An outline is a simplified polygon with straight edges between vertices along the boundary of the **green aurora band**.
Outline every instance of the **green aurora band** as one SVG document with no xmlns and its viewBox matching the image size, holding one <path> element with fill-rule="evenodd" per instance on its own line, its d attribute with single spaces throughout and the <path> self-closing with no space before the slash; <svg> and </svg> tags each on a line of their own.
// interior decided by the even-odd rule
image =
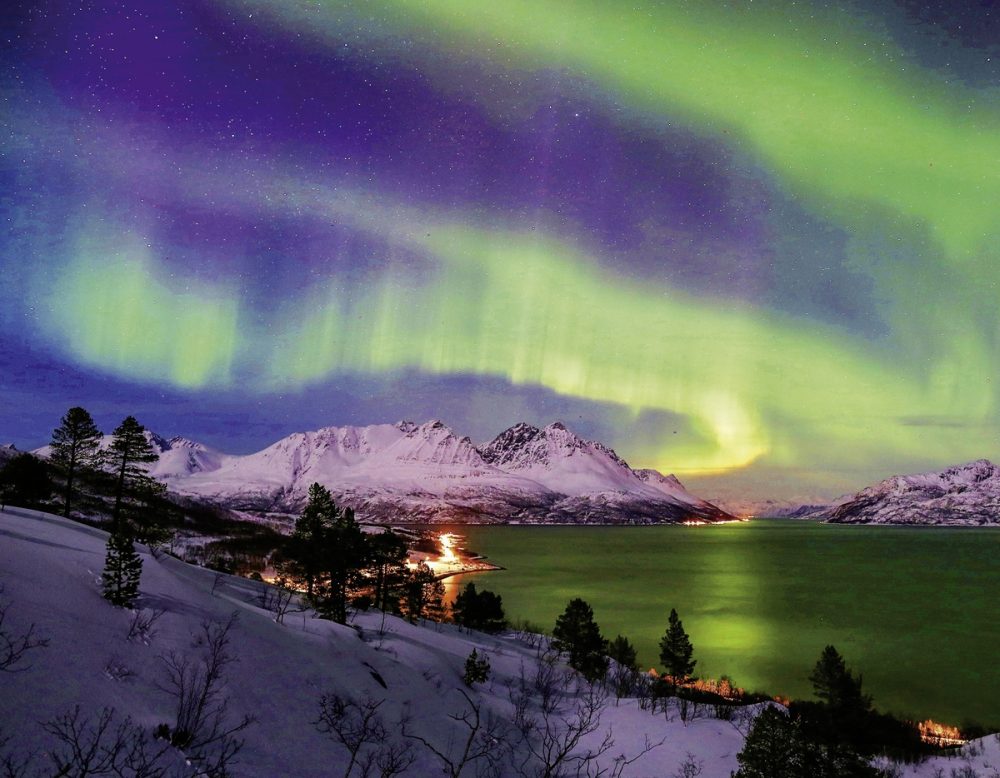
<svg viewBox="0 0 1000 778">
<path fill-rule="evenodd" d="M 142 232 L 128 226 L 128 239 L 111 238 L 113 217 L 78 223 L 76 242 L 55 288 L 33 287 L 41 327 L 51 342 L 83 362 L 119 375 L 189 388 L 238 386 L 261 392 L 285 391 L 338 374 L 378 375 L 411 369 L 437 375 L 483 375 L 614 405 L 636 413 L 658 409 L 687 416 L 691 428 L 639 464 L 716 473 L 757 463 L 818 468 L 844 463 L 875 470 L 886 457 L 919 461 L 931 442 L 937 458 L 953 461 L 989 450 L 995 437 L 996 391 L 987 378 L 998 368 L 997 219 L 1000 194 L 1000 111 L 991 97 L 914 67 L 905 75 L 884 45 L 877 53 L 844 16 L 805 20 L 781 7 L 659 6 L 626 16 L 604 3 L 457 0 L 374 1 L 363 6 L 372 41 L 392 49 L 400 37 L 414 38 L 455 57 L 470 49 L 496 69 L 563 69 L 578 74 L 651 122 L 667 116 L 720 139 L 734 154 L 752 159 L 809 209 L 850 232 L 849 261 L 871 281 L 884 305 L 885 335 L 875 340 L 812 321 L 656 284 L 640 284 L 602 271 L 584 243 L 559 231 L 485 221 L 477 214 L 400 205 L 376 191 L 315 186 L 290 173 L 279 185 L 251 184 L 241 196 L 258 208 L 323 215 L 389 244 L 379 273 L 363 282 L 332 278 L 266 316 L 251 311 L 238 286 L 169 278 Z M 235 5 L 335 44 L 345 29 L 357 29 L 360 12 L 353 3 L 269 3 L 232 0 Z M 226 185 L 238 172 L 201 171 L 195 157 L 177 153 L 161 172 L 194 200 L 233 197 Z M 930 430 L 906 420 L 944 419 Z M 100 289 L 105 304 L 91 304 Z"/>
<path fill-rule="evenodd" d="M 686 471 L 729 471 L 765 456 L 774 464 L 850 459 L 873 464 L 887 451 L 919 448 L 922 429 L 896 423 L 900 408 L 915 416 L 930 416 L 958 401 L 969 413 L 986 414 L 992 398 L 981 386 L 937 370 L 928 378 L 885 355 L 842 343 L 840 334 L 802 320 L 666 288 L 652 289 L 608 274 L 567 240 L 527 231 L 469 227 L 471 219 L 379 203 L 366 193 L 301 187 L 288 180 L 248 195 L 281 209 L 322 214 L 391 242 L 377 280 L 354 284 L 322 283 L 255 326 L 237 291 L 207 284 L 177 286 L 158 276 L 148 248 L 137 239 L 125 247 L 104 239 L 104 253 L 85 246 L 101 239 L 95 234 L 80 242 L 46 308 L 54 342 L 63 342 L 79 360 L 125 375 L 167 381 L 187 387 L 232 385 L 236 361 L 258 391 L 286 391 L 337 373 L 378 375 L 412 368 L 427 373 L 488 375 L 640 411 L 663 410 L 688 416 L 692 431 L 648 463 L 667 469 L 683 461 Z M 966 429 L 938 439 L 941 449 L 960 457 L 972 439 Z M 210 184 L 193 167 L 182 174 L 191 191 L 204 192 Z M 91 304 L 107 278 L 116 278 L 113 294 L 99 307 Z M 420 252 L 428 266 L 393 261 L 396 251 L 401 257 Z"/>
<path fill-rule="evenodd" d="M 633 3 L 626 15 L 617 4 L 588 0 L 374 0 L 369 3 L 233 0 L 299 30 L 341 41 L 345 32 L 371 29 L 375 19 L 383 28 L 370 33 L 386 47 L 398 39 L 422 41 L 461 58 L 470 52 L 499 69 L 561 69 L 580 74 L 621 102 L 655 117 L 667 117 L 748 146 L 771 171 L 785 180 L 795 193 L 855 227 L 870 227 L 873 207 L 918 227 L 926 224 L 951 258 L 967 262 L 997 237 L 997 204 L 1000 198 L 1000 119 L 997 96 L 949 84 L 943 76 L 914 67 L 906 78 L 898 62 L 907 58 L 883 40 L 864 38 L 852 17 L 832 11 L 816 18 L 791 4 Z M 488 92 L 472 94 L 488 101 Z"/>
</svg>

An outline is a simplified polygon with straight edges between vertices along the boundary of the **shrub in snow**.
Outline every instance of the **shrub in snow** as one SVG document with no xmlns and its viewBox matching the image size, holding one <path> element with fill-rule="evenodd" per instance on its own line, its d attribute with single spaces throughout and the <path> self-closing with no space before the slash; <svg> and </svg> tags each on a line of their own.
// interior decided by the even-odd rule
<svg viewBox="0 0 1000 778">
<path fill-rule="evenodd" d="M 0 672 L 18 672 L 30 669 L 30 665 L 21 664 L 25 654 L 34 649 L 46 647 L 50 644 L 48 639 L 38 637 L 35 633 L 35 626 L 33 622 L 24 633 L 14 633 L 4 627 L 10 604 L 3 599 L 4 587 L 0 584 Z"/>
<path fill-rule="evenodd" d="M 222 775 L 244 744 L 237 734 L 255 722 L 255 717 L 247 715 L 234 720 L 229 714 L 229 702 L 225 694 L 224 681 L 225 669 L 237 659 L 229 650 L 229 637 L 238 615 L 234 613 L 225 624 L 203 623 L 199 642 L 202 652 L 197 658 L 173 652 L 161 657 L 166 669 L 166 681 L 159 687 L 174 700 L 176 714 L 173 726 L 163 724 L 158 733 L 169 740 L 171 744 L 185 751 L 190 762 L 202 767 L 206 774 Z"/>
<path fill-rule="evenodd" d="M 357 701 L 335 694 L 326 694 L 320 698 L 320 713 L 315 725 L 319 731 L 325 733 L 347 750 L 349 758 L 343 777 L 348 778 L 357 770 L 360 775 L 367 776 L 374 774 L 389 778 L 405 771 L 413 764 L 415 757 L 410 744 L 391 738 L 379 711 L 384 702 L 367 697 Z"/>
</svg>

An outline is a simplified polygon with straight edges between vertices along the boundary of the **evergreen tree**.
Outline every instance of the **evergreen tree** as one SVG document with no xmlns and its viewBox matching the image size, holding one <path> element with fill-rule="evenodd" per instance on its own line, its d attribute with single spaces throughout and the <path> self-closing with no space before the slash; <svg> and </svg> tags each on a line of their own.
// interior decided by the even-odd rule
<svg viewBox="0 0 1000 778">
<path fill-rule="evenodd" d="M 860 714 L 870 711 L 872 702 L 870 698 L 862 693 L 862 677 L 855 677 L 847 667 L 845 661 L 834 646 L 828 645 L 824 649 L 810 677 L 816 697 L 822 701 L 834 714 Z"/>
<path fill-rule="evenodd" d="M 63 516 L 70 517 L 74 483 L 79 475 L 96 467 L 99 460 L 99 444 L 102 438 L 102 434 L 95 424 L 90 414 L 83 407 L 73 407 L 62 417 L 60 425 L 53 431 L 51 445 L 51 462 L 64 475 L 65 481 Z"/>
<path fill-rule="evenodd" d="M 799 721 L 778 708 L 768 707 L 756 718 L 737 758 L 740 767 L 733 778 L 879 778 L 884 774 L 870 765 L 850 749 L 839 746 L 831 746 L 813 741 L 804 733 Z"/>
<path fill-rule="evenodd" d="M 484 655 L 480 656 L 475 648 L 466 659 L 463 681 L 467 686 L 471 687 L 475 683 L 484 683 L 488 680 L 491 668 L 488 658 Z"/>
<path fill-rule="evenodd" d="M 693 658 L 693 647 L 680 619 L 675 609 L 672 609 L 669 616 L 667 629 L 660 643 L 660 659 L 665 671 L 675 686 L 684 683 L 690 678 L 697 662 Z"/>
<path fill-rule="evenodd" d="M 608 644 L 608 656 L 618 664 L 626 668 L 638 671 L 637 653 L 634 646 L 627 637 L 619 635 Z"/>
<path fill-rule="evenodd" d="M 31 454 L 21 453 L 9 460 L 0 471 L 0 491 L 3 495 L 4 504 L 13 503 L 27 507 L 39 506 L 52 495 L 53 487 L 47 464 Z"/>
<path fill-rule="evenodd" d="M 630 694 L 636 684 L 639 673 L 639 669 L 636 649 L 626 636 L 619 635 L 608 644 L 607 656 L 614 662 L 611 673 L 611 680 L 618 699 Z"/>
<path fill-rule="evenodd" d="M 351 508 L 341 510 L 335 503 L 329 490 L 318 482 L 310 486 L 308 500 L 283 551 L 286 562 L 282 568 L 283 572 L 304 583 L 308 598 L 322 615 L 340 623 L 346 623 L 349 595 L 359 582 L 368 557 L 368 545 Z"/>
<path fill-rule="evenodd" d="M 568 604 L 563 614 L 558 617 L 553 632 L 553 644 L 555 648 L 568 654 L 568 663 L 589 681 L 594 682 L 604 677 L 608 668 L 608 658 L 606 654 L 606 642 L 602 636 L 594 618 L 591 606 L 580 598 L 574 598 Z"/>
<path fill-rule="evenodd" d="M 117 531 L 111 533 L 108 539 L 105 566 L 102 574 L 103 588 L 103 596 L 114 605 L 121 607 L 131 607 L 138 594 L 142 567 L 142 560 L 135 551 L 132 538 L 126 531 Z"/>
<path fill-rule="evenodd" d="M 424 563 L 420 563 L 411 573 L 405 588 L 404 609 L 408 620 L 413 623 L 422 618 L 437 620 L 442 619 L 444 608 L 443 604 L 444 586 L 431 569 Z"/>
<path fill-rule="evenodd" d="M 309 489 L 307 503 L 300 516 L 296 521 L 293 533 L 285 545 L 284 555 L 288 561 L 287 572 L 295 579 L 305 583 L 307 598 L 313 603 L 320 597 L 318 589 L 323 574 L 325 551 L 330 529 L 340 517 L 340 512 L 327 488 L 318 483 L 313 483 Z"/>
<path fill-rule="evenodd" d="M 347 607 L 351 588 L 357 584 L 366 561 L 367 551 L 365 537 L 355 519 L 354 511 L 349 507 L 341 511 L 334 506 L 334 519 L 326 531 L 322 548 L 323 554 L 321 566 L 326 579 L 327 587 L 326 597 L 321 604 L 320 610 L 331 619 L 343 624 L 347 622 Z"/>
<path fill-rule="evenodd" d="M 366 566 L 371 580 L 373 605 L 384 612 L 393 610 L 398 602 L 398 591 L 405 583 L 409 574 L 406 564 L 408 553 L 406 540 L 389 530 L 382 533 L 367 536 L 367 561 Z"/>
<path fill-rule="evenodd" d="M 452 607 L 453 616 L 456 622 L 464 627 L 490 633 L 501 632 L 506 626 L 506 619 L 502 604 L 502 598 L 493 592 L 486 590 L 479 592 L 473 582 L 469 582 L 462 591 L 458 594 Z"/>
<path fill-rule="evenodd" d="M 118 532 L 122 527 L 123 509 L 131 497 L 148 497 L 160 494 L 164 491 L 162 486 L 148 475 L 141 465 L 155 462 L 159 456 L 154 450 L 145 434 L 145 429 L 133 416 L 128 416 L 114 431 L 111 445 L 106 457 L 115 477 L 114 506 L 112 516 L 112 532 Z"/>
<path fill-rule="evenodd" d="M 834 743 L 848 743 L 857 750 L 866 751 L 877 750 L 879 737 L 892 736 L 879 716 L 872 713 L 872 699 L 862 692 L 862 678 L 856 676 L 848 669 L 844 660 L 834 646 L 828 644 L 823 651 L 810 677 L 816 695 L 822 703 L 800 703 L 795 706 L 803 721 L 804 726 L 814 737 Z"/>
</svg>

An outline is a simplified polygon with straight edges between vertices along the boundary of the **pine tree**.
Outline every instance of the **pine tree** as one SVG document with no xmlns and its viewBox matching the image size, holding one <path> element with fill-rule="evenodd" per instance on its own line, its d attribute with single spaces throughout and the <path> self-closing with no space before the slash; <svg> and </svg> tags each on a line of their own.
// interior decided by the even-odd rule
<svg viewBox="0 0 1000 778">
<path fill-rule="evenodd" d="M 324 561 L 324 550 L 328 541 L 327 536 L 331 528 L 340 517 L 340 512 L 327 488 L 318 483 L 313 483 L 309 489 L 307 503 L 300 516 L 296 521 L 293 533 L 285 545 L 284 555 L 290 562 L 288 572 L 296 579 L 305 583 L 307 596 L 310 601 L 318 600 Z"/>
<path fill-rule="evenodd" d="M 608 644 L 607 656 L 614 662 L 610 677 L 618 700 L 632 692 L 636 684 L 639 674 L 639 669 L 636 649 L 626 636 L 619 635 Z"/>
<path fill-rule="evenodd" d="M 131 607 L 138 594 L 142 568 L 142 561 L 135 550 L 131 536 L 126 531 L 117 531 L 111 533 L 108 539 L 105 566 L 102 574 L 103 588 L 103 596 L 114 605 L 121 607 Z"/>
<path fill-rule="evenodd" d="M 862 693 L 862 677 L 855 677 L 847 667 L 845 661 L 834 646 L 828 644 L 823 651 L 810 677 L 816 697 L 826 704 L 832 713 L 838 716 L 847 715 L 859 715 L 870 711 L 872 702 L 870 698 Z"/>
<path fill-rule="evenodd" d="M 366 561 L 367 552 L 365 537 L 355 519 L 354 511 L 349 507 L 341 511 L 334 506 L 336 518 L 324 534 L 323 553 L 321 567 L 326 578 L 328 589 L 321 610 L 326 616 L 342 624 L 347 622 L 347 608 L 350 590 L 359 580 Z"/>
<path fill-rule="evenodd" d="M 506 619 L 502 604 L 502 597 L 488 590 L 478 591 L 474 583 L 470 581 L 457 596 L 452 606 L 452 612 L 456 623 L 468 628 L 490 633 L 501 632 L 506 626 Z"/>
<path fill-rule="evenodd" d="M 672 609 L 669 616 L 667 629 L 660 643 L 660 660 L 667 675 L 671 678 L 674 685 L 682 684 L 689 679 L 697 662 L 693 658 L 693 647 L 680 619 L 675 609 Z"/>
<path fill-rule="evenodd" d="M 53 431 L 51 445 L 51 461 L 62 473 L 65 478 L 64 505 L 63 516 L 70 517 L 74 483 L 80 474 L 96 467 L 99 459 L 99 445 L 103 435 L 95 424 L 90 414 L 83 407 L 73 407 L 62 417 L 60 425 Z"/>
<path fill-rule="evenodd" d="M 128 416 L 114 431 L 111 445 L 107 455 L 107 460 L 116 478 L 115 499 L 112 517 L 112 532 L 120 531 L 122 523 L 122 510 L 130 495 L 151 495 L 161 493 L 162 488 L 140 465 L 155 462 L 159 456 L 152 447 L 145 434 L 145 429 L 134 417 Z"/>
<path fill-rule="evenodd" d="M 604 677 L 607 672 L 609 661 L 606 655 L 606 643 L 594 619 L 592 607 L 580 598 L 574 598 L 568 604 L 563 614 L 558 617 L 553 632 L 553 644 L 555 648 L 568 654 L 568 663 L 589 681 L 594 682 Z"/>
<path fill-rule="evenodd" d="M 398 591 L 404 584 L 409 574 L 406 564 L 408 549 L 406 541 L 388 529 L 383 533 L 367 536 L 367 566 L 371 581 L 373 606 L 385 612 L 394 609 L 398 600 Z"/>
<path fill-rule="evenodd" d="M 405 614 L 411 623 L 416 623 L 417 619 L 426 618 L 439 621 L 443 617 L 444 608 L 443 604 L 444 586 L 427 564 L 421 562 L 411 573 L 405 589 Z"/>
<path fill-rule="evenodd" d="M 463 682 L 470 687 L 475 683 L 485 683 L 488 679 L 490 674 L 491 668 L 488 658 L 484 655 L 480 656 L 475 648 L 474 648 L 466 660 L 463 678 Z"/>
<path fill-rule="evenodd" d="M 637 652 L 634 646 L 626 636 L 618 635 L 608 646 L 608 656 L 622 667 L 633 671 L 638 672 Z"/>
<path fill-rule="evenodd" d="M 886 774 L 870 765 L 849 748 L 817 742 L 808 737 L 799 721 L 780 709 L 769 706 L 757 716 L 737 757 L 739 768 L 733 778 L 883 778 Z"/>
</svg>

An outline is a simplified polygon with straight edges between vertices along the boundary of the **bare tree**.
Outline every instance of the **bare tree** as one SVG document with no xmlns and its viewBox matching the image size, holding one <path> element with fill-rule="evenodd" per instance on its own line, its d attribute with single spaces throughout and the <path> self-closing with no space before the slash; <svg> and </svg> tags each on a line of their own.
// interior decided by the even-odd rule
<svg viewBox="0 0 1000 778">
<path fill-rule="evenodd" d="M 221 776 L 228 775 L 228 768 L 243 745 L 243 740 L 236 735 L 256 721 L 254 716 L 246 715 L 234 720 L 229 715 L 229 699 L 225 696 L 224 675 L 226 667 L 237 660 L 228 650 L 230 632 L 237 619 L 235 611 L 225 624 L 203 622 L 199 642 L 202 649 L 201 655 L 195 658 L 173 652 L 160 657 L 166 669 L 166 680 L 159 688 L 173 698 L 175 703 L 175 721 L 173 727 L 164 724 L 159 732 L 175 746 L 183 750 L 201 775 Z"/>
<path fill-rule="evenodd" d="M 519 721 L 518 710 L 524 715 L 535 699 L 543 713 L 550 714 L 563 702 L 566 690 L 580 681 L 576 674 L 561 661 L 561 653 L 546 642 L 541 642 L 535 645 L 535 660 L 531 665 L 531 673 L 527 671 L 522 661 L 518 677 L 508 684 L 508 696 L 515 709 L 515 724 Z"/>
<path fill-rule="evenodd" d="M 362 776 L 378 774 L 385 778 L 401 773 L 413 763 L 414 757 L 408 743 L 402 744 L 391 739 L 379 712 L 385 700 L 375 700 L 369 697 L 356 701 L 333 694 L 326 694 L 320 698 L 320 714 L 315 724 L 317 729 L 341 744 L 348 752 L 350 758 L 343 777 L 349 778 L 357 766 Z"/>
<path fill-rule="evenodd" d="M 129 642 L 139 641 L 149 646 L 156 634 L 155 624 L 166 612 L 162 609 L 155 609 L 151 610 L 142 609 L 134 611 L 126 637 Z"/>
<path fill-rule="evenodd" d="M 416 758 L 412 746 L 408 743 L 391 740 L 374 750 L 369 751 L 360 761 L 361 772 L 362 778 L 368 778 L 376 775 L 380 778 L 391 778 L 404 772 L 413 764 Z"/>
<path fill-rule="evenodd" d="M 696 758 L 693 753 L 688 752 L 684 761 L 678 767 L 674 774 L 674 778 L 697 778 L 702 774 L 704 766 L 704 761 Z"/>
<path fill-rule="evenodd" d="M 19 755 L 8 749 L 8 745 L 13 738 L 0 729 L 0 777 L 5 778 L 28 778 L 35 754 Z"/>
<path fill-rule="evenodd" d="M 82 714 L 79 704 L 70 712 L 57 717 L 43 725 L 44 730 L 54 736 L 59 744 L 48 753 L 54 777 L 79 778 L 104 775 L 137 778 L 160 778 L 168 772 L 165 757 L 169 745 L 157 744 L 137 725 L 128 717 L 115 724 L 116 714 L 114 708 L 105 708 L 93 720 Z"/>
<path fill-rule="evenodd" d="M 534 682 L 526 678 L 523 666 L 520 679 L 510 687 L 510 698 L 514 708 L 514 722 L 519 738 L 511 753 L 516 773 L 527 778 L 554 778 L 565 775 L 619 777 L 627 767 L 665 741 L 653 743 L 646 739 L 643 749 L 631 757 L 621 754 L 611 759 L 609 753 L 615 744 L 611 729 L 606 730 L 598 743 L 591 737 L 601 729 L 601 716 L 610 696 L 605 685 L 589 683 L 577 673 L 569 672 L 556 681 L 544 664 L 540 662 L 535 671 Z M 612 765 L 602 767 L 608 760 Z"/>
<path fill-rule="evenodd" d="M 541 708 L 537 712 L 530 712 L 517 723 L 521 736 L 522 755 L 515 767 L 521 776 L 552 778 L 568 772 L 578 775 L 588 775 L 590 767 L 614 746 L 614 741 L 609 729 L 597 745 L 582 749 L 582 740 L 600 729 L 601 713 L 607 701 L 607 692 L 600 686 L 579 682 L 574 691 L 575 700 L 569 701 L 569 692 L 547 711 Z"/>
<path fill-rule="evenodd" d="M 49 639 L 40 637 L 35 633 L 36 626 L 33 622 L 24 633 L 16 634 L 4 627 L 10 605 L 3 597 L 5 587 L 0 583 L 0 672 L 22 672 L 30 669 L 31 665 L 25 665 L 17 666 L 28 652 L 34 649 L 48 647 Z"/>
<path fill-rule="evenodd" d="M 462 712 L 449 714 L 449 718 L 463 727 L 465 731 L 464 738 L 456 743 L 454 737 L 450 736 L 445 747 L 440 748 L 427 739 L 412 731 L 409 720 L 405 717 L 402 723 L 402 731 L 404 736 L 420 743 L 441 762 L 444 773 L 452 778 L 459 778 L 467 768 L 473 769 L 477 778 L 499 778 L 509 749 L 509 728 L 505 722 L 484 710 L 463 689 L 457 689 L 466 702 Z"/>
<path fill-rule="evenodd" d="M 262 583 L 260 592 L 258 596 L 258 603 L 260 607 L 273 613 L 276 624 L 283 624 L 285 616 L 290 613 L 296 613 L 304 610 L 301 606 L 294 590 L 285 577 L 278 577 L 273 584 Z"/>
</svg>

